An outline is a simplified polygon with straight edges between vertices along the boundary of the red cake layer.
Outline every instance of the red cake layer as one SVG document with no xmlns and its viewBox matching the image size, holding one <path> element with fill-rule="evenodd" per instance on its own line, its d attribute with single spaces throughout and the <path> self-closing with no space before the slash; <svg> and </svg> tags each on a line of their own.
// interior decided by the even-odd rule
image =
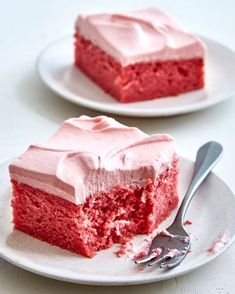
<svg viewBox="0 0 235 294">
<path fill-rule="evenodd" d="M 202 88 L 204 85 L 204 59 L 174 60 L 146 63 L 138 63 L 123 67 L 111 57 L 94 44 L 77 33 L 75 35 L 75 65 L 80 69 L 96 83 L 101 87 L 109 94 L 116 98 L 121 102 L 132 102 L 157 98 L 168 96 L 175 96 L 182 93 Z"/>
<path fill-rule="evenodd" d="M 13 188 L 13 198 L 12 202 L 13 210 L 13 219 L 14 227 L 32 236 L 49 243 L 89 257 L 94 256 L 97 251 L 110 247 L 114 243 L 119 243 L 123 244 L 136 234 L 150 233 L 166 218 L 177 205 L 178 201 L 178 197 L 176 189 L 177 183 L 177 162 L 174 162 L 173 168 L 167 170 L 154 182 L 147 178 L 145 188 L 131 187 L 128 188 L 118 185 L 112 190 L 108 192 L 100 192 L 88 197 L 85 203 L 80 205 L 76 205 L 66 200 L 12 180 Z"/>
</svg>

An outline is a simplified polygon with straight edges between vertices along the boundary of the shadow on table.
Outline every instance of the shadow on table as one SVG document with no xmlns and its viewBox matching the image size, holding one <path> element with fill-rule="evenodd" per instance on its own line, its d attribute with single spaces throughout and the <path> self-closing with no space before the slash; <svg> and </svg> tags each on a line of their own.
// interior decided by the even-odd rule
<svg viewBox="0 0 235 294">
<path fill-rule="evenodd" d="M 30 73 L 26 76 L 23 77 L 21 81 L 18 85 L 18 91 L 19 99 L 29 108 L 33 111 L 42 116 L 58 124 L 69 117 L 74 117 L 89 113 L 94 116 L 99 114 L 93 111 L 87 109 L 65 100 L 61 97 L 49 89 L 39 78 L 35 71 L 34 73 Z"/>
</svg>

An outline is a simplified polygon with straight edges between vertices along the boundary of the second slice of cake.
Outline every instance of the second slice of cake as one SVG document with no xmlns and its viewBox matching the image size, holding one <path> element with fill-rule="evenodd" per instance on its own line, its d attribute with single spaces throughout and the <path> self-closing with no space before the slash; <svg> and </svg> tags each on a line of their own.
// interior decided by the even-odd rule
<svg viewBox="0 0 235 294">
<path fill-rule="evenodd" d="M 103 116 L 92 118 L 85 116 L 66 120 L 56 133 L 43 144 L 30 146 L 27 151 L 10 165 L 10 174 L 13 187 L 13 219 L 14 227 L 32 236 L 49 243 L 89 257 L 94 256 L 97 251 L 110 247 L 114 243 L 124 243 L 137 234 L 146 234 L 152 232 L 172 211 L 177 205 L 178 201 L 177 186 L 178 160 L 173 139 L 167 135 L 155 135 L 149 136 L 136 128 L 123 125 L 111 118 Z"/>
<path fill-rule="evenodd" d="M 133 102 L 175 95 L 202 88 L 204 85 L 204 69 L 205 47 L 202 41 L 196 36 L 187 31 L 184 27 L 171 17 L 156 7 L 142 10 L 128 13 L 117 14 L 105 13 L 101 14 L 81 15 L 78 18 L 76 23 L 75 44 L 75 65 L 85 73 L 90 78 L 107 92 L 121 102 Z"/>
</svg>

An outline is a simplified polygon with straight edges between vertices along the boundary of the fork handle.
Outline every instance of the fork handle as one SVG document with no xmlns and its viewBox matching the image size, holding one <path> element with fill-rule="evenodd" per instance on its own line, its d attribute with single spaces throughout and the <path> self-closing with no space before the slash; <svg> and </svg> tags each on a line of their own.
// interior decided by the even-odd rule
<svg viewBox="0 0 235 294">
<path fill-rule="evenodd" d="M 212 141 L 201 146 L 198 150 L 194 167 L 193 175 L 189 186 L 185 196 L 178 211 L 172 226 L 177 225 L 183 225 L 184 217 L 190 202 L 198 188 L 203 181 L 205 179 L 216 164 L 222 155 L 223 149 L 222 145 L 216 142 Z"/>
</svg>

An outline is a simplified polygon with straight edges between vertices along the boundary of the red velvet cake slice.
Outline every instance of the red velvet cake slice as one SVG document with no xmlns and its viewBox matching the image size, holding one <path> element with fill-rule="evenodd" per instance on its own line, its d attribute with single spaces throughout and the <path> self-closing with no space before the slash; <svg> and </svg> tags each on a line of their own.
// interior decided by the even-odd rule
<svg viewBox="0 0 235 294">
<path fill-rule="evenodd" d="M 169 96 L 173 96 L 204 87 L 204 66 L 205 46 L 199 38 L 186 31 L 184 27 L 175 20 L 157 8 L 150 8 L 130 13 L 120 14 L 108 14 L 108 13 L 89 15 L 80 15 L 76 22 L 75 45 L 75 65 L 104 90 L 121 102 L 133 102 Z"/>
<path fill-rule="evenodd" d="M 31 145 L 26 152 L 11 164 L 9 168 L 13 189 L 13 197 L 12 202 L 14 227 L 32 236 L 49 243 L 89 257 L 94 256 L 98 250 L 109 248 L 114 242 L 123 244 L 137 234 L 146 234 L 152 232 L 172 211 L 177 205 L 178 201 L 177 188 L 178 160 L 173 139 L 167 135 L 155 135 L 149 136 L 136 128 L 123 125 L 111 118 L 103 116 L 92 118 L 85 116 L 66 120 L 56 133 L 44 143 L 40 145 Z"/>
</svg>

